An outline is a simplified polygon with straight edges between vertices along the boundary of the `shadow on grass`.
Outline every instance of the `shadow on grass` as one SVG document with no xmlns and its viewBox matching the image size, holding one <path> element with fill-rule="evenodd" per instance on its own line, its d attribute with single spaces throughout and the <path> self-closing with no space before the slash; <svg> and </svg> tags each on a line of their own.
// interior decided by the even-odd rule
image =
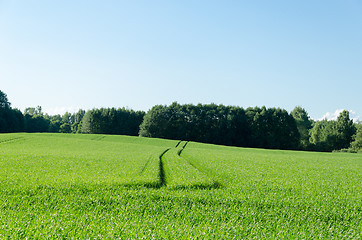
<svg viewBox="0 0 362 240">
<path fill-rule="evenodd" d="M 159 189 L 164 186 L 161 182 L 146 182 L 144 183 L 129 183 L 119 184 L 119 188 L 120 187 L 128 189 L 148 188 L 151 189 Z"/>
<path fill-rule="evenodd" d="M 84 193 L 94 191 L 109 191 L 125 189 L 133 190 L 142 189 L 159 189 L 164 186 L 159 182 L 138 182 L 134 182 L 124 183 L 117 183 L 91 184 L 93 183 L 85 184 L 69 184 L 51 186 L 43 185 L 39 185 L 31 189 L 25 189 L 26 191 L 35 192 L 50 192 L 54 191 L 61 192 L 79 192 Z"/>
<path fill-rule="evenodd" d="M 131 183 L 95 184 L 90 183 L 88 184 L 63 184 L 50 186 L 48 185 L 40 185 L 29 187 L 24 188 L 20 187 L 18 188 L 0 189 L 0 194 L 5 195 L 23 195 L 32 196 L 42 194 L 50 195 L 57 194 L 65 195 L 72 194 L 87 194 L 93 192 L 100 192 L 104 191 L 109 192 L 116 192 L 119 190 L 133 190 L 152 189 L 156 190 L 160 189 L 173 191 L 182 190 L 208 190 L 225 188 L 221 184 L 217 182 L 210 184 L 197 184 L 169 186 L 162 184 L 159 182 L 129 182 Z"/>
<path fill-rule="evenodd" d="M 136 183 L 120 184 L 119 187 L 122 187 L 128 189 L 136 189 L 141 188 L 158 189 L 163 188 L 171 190 L 203 190 L 220 189 L 225 187 L 220 183 L 218 182 L 210 183 L 202 183 L 196 184 L 182 185 L 168 186 L 163 183 L 159 182 L 151 182 L 147 183 Z"/>
<path fill-rule="evenodd" d="M 206 183 L 204 184 L 200 183 L 200 184 L 180 185 L 169 187 L 170 190 L 203 190 L 220 189 L 225 187 L 220 183 L 218 182 L 215 182 L 211 184 Z"/>
</svg>

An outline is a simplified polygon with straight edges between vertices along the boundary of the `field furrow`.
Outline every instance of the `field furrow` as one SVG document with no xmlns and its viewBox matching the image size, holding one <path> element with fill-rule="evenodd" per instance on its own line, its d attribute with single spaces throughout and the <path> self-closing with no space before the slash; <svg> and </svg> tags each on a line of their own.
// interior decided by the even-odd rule
<svg viewBox="0 0 362 240">
<path fill-rule="evenodd" d="M 193 166 L 180 156 L 181 151 L 183 150 L 187 143 L 188 142 L 183 141 L 176 145 L 178 147 L 172 148 L 168 151 L 160 158 L 163 169 L 165 173 L 165 185 L 169 188 L 175 189 L 186 188 L 210 188 L 214 186 L 213 180 Z"/>
</svg>

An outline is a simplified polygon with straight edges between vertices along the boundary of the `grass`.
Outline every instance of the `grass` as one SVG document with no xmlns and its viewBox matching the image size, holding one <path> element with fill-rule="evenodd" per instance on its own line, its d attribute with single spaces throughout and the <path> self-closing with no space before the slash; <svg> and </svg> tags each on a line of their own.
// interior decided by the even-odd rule
<svg viewBox="0 0 362 240">
<path fill-rule="evenodd" d="M 238 148 L 196 143 L 122 136 L 52 134 L 1 134 L 0 139 L 0 238 L 103 238 L 188 239 L 193 238 L 206 239 L 260 238 L 273 239 L 360 239 L 362 230 L 362 155 L 345 153 L 317 153 Z M 162 173 L 165 179 L 161 180 Z"/>
<path fill-rule="evenodd" d="M 138 184 L 158 181 L 157 175 L 158 171 L 158 162 L 154 160 L 164 149 L 164 146 L 172 146 L 178 141 L 153 141 L 149 139 L 123 137 L 119 138 L 112 136 L 104 136 L 88 135 L 90 136 L 60 134 L 56 135 L 52 134 L 13 134 L 2 136 L 4 141 L 0 146 L 0 177 L 1 185 L 7 185 L 23 187 L 49 186 L 81 184 Z M 9 136 L 13 136 L 12 140 L 8 141 Z"/>
<path fill-rule="evenodd" d="M 177 147 L 169 149 L 162 157 L 163 169 L 165 173 L 165 184 L 169 189 L 205 188 L 212 187 L 213 183 L 212 179 L 198 169 L 192 165 L 182 157 L 179 155 L 184 148 L 186 142 L 180 142 Z"/>
</svg>

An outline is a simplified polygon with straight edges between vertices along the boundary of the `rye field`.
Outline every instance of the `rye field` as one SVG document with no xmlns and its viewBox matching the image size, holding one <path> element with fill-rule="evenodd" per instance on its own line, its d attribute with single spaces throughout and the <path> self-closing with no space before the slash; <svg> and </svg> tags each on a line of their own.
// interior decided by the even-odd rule
<svg viewBox="0 0 362 240">
<path fill-rule="evenodd" d="M 102 135 L 32 134 L 0 134 L 0 239 L 137 239 L 362 239 L 362 154 L 338 153 L 321 153 L 254 149 L 230 147 L 190 142 L 123 136 Z"/>
</svg>

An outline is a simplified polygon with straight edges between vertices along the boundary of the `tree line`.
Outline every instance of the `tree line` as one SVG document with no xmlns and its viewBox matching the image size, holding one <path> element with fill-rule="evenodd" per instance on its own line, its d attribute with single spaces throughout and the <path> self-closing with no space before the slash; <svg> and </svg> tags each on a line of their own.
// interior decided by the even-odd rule
<svg viewBox="0 0 362 240">
<path fill-rule="evenodd" d="M 355 124 L 349 117 L 349 111 L 342 111 L 336 120 L 312 121 L 303 107 L 296 107 L 290 114 L 285 110 L 278 108 L 257 107 L 244 109 L 240 107 L 211 104 L 203 105 L 202 104 L 194 105 L 190 104 L 182 105 L 174 103 L 169 106 L 159 105 L 155 106 L 145 115 L 144 120 L 140 126 L 140 136 L 149 137 L 155 137 L 171 139 L 181 139 L 201 142 L 243 147 L 249 147 L 275 149 L 285 149 L 319 151 L 326 151 L 326 152 L 343 149 L 347 151 L 356 152 L 362 149 L 362 134 L 361 124 Z"/>
<path fill-rule="evenodd" d="M 81 109 L 75 113 L 71 113 L 67 112 L 62 115 L 55 115 L 51 116 L 47 114 L 43 113 L 41 106 L 35 107 L 30 107 L 25 109 L 24 113 L 17 109 L 13 109 L 5 93 L 0 90 L 0 133 L 19 132 L 27 132 L 31 133 L 36 132 L 67 133 L 81 133 L 104 134 L 117 134 L 137 136 L 139 131 L 139 127 L 145 114 L 143 111 L 135 111 L 123 108 L 108 108 L 94 109 L 86 111 Z"/>
<path fill-rule="evenodd" d="M 183 140 L 242 147 L 249 147 L 275 149 L 285 149 L 319 151 L 330 151 L 339 150 L 353 152 L 362 151 L 362 123 L 353 123 L 347 111 L 343 111 L 336 120 L 329 120 L 313 121 L 303 107 L 297 107 L 290 113 L 283 109 L 277 108 L 256 107 L 245 109 L 241 107 L 210 104 L 179 104 L 175 102 L 168 106 L 164 105 L 156 105 L 146 113 L 123 108 L 104 108 L 88 110 L 80 110 L 75 113 L 66 113 L 62 115 L 53 115 L 43 114 L 41 106 L 25 109 L 24 113 L 11 107 L 6 94 L 0 91 L 0 132 L 48 132 L 98 134 L 114 134 Z"/>
<path fill-rule="evenodd" d="M 287 149 L 294 149 L 298 147 L 299 133 L 296 124 L 292 116 L 285 110 L 278 108 L 249 108 L 245 110 L 243 108 L 213 104 L 201 105 L 203 104 L 194 105 L 190 104 L 182 105 L 174 103 L 169 106 L 158 105 L 153 107 L 145 116 L 144 120 L 140 126 L 140 136 L 149 137 L 155 137 L 171 139 L 181 139 L 200 142 L 236 146 Z"/>
<path fill-rule="evenodd" d="M 27 108 L 24 113 L 24 132 L 31 132 L 74 133 L 103 134 L 113 134 L 137 136 L 139 131 L 139 126 L 143 119 L 145 113 L 137 110 L 137 112 L 123 108 L 108 108 L 94 109 L 86 111 L 81 109 L 77 112 L 72 114 L 72 113 L 67 112 L 63 115 L 59 115 L 49 116 L 48 114 L 44 114 L 40 106 L 33 108 Z"/>
</svg>

